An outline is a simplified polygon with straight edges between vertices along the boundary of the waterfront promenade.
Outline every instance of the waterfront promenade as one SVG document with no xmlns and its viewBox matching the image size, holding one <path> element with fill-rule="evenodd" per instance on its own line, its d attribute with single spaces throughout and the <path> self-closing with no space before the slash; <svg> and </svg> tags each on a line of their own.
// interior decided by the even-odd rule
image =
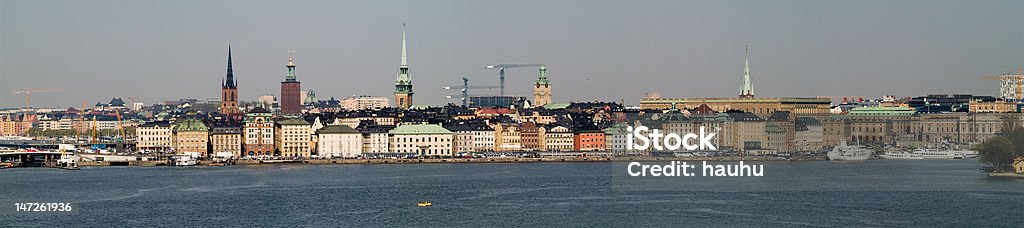
<svg viewBox="0 0 1024 228">
<path fill-rule="evenodd" d="M 392 159 L 316 159 L 294 160 L 234 160 L 231 165 L 320 165 L 343 164 L 411 164 L 434 163 L 526 163 L 549 162 L 606 162 L 629 161 L 786 161 L 801 161 L 826 160 L 825 157 L 792 157 L 788 159 L 779 157 L 753 156 L 696 157 L 662 157 L 640 156 L 616 157 L 592 157 L 567 156 L 563 157 L 547 157 L 535 158 L 513 157 L 479 158 L 434 158 Z M 164 166 L 173 165 L 166 161 L 134 161 L 128 162 L 113 163 L 114 166 Z M 81 161 L 79 166 L 112 166 L 112 162 Z M 225 164 L 206 160 L 198 162 L 197 166 L 220 166 Z"/>
</svg>

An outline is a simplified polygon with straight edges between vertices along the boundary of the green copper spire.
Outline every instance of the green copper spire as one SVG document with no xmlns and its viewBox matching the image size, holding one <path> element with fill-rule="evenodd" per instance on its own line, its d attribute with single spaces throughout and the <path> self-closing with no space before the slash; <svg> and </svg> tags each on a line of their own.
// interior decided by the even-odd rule
<svg viewBox="0 0 1024 228">
<path fill-rule="evenodd" d="M 297 78 L 295 74 L 295 66 L 293 59 L 292 52 L 294 51 L 289 51 L 289 61 L 287 65 L 285 66 L 288 68 L 286 77 L 285 78 L 286 81 L 297 81 Z"/>
<path fill-rule="evenodd" d="M 535 82 L 536 85 L 549 85 L 550 83 L 549 79 L 547 78 L 546 71 L 546 67 L 545 65 L 541 65 L 539 69 L 539 77 Z"/>
<path fill-rule="evenodd" d="M 405 24 L 403 23 L 402 41 L 401 60 L 396 81 L 395 93 L 412 93 L 412 82 L 407 61 L 406 40 Z"/>
<path fill-rule="evenodd" d="M 749 45 L 745 47 L 745 58 L 743 78 L 743 82 L 741 86 L 740 97 L 754 97 L 754 92 L 753 85 L 751 81 L 749 67 L 749 62 L 748 58 L 749 54 Z"/>
</svg>

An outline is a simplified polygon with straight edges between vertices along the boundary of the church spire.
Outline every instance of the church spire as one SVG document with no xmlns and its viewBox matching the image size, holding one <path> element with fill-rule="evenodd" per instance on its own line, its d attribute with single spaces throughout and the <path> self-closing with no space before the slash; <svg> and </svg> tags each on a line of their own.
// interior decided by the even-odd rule
<svg viewBox="0 0 1024 228">
<path fill-rule="evenodd" d="M 754 91 L 750 76 L 749 63 L 749 44 L 745 48 L 744 68 L 743 77 L 743 82 L 741 86 L 740 97 L 749 98 L 754 96 Z"/>
<path fill-rule="evenodd" d="M 403 22 L 402 41 L 401 60 L 395 84 L 395 92 L 394 90 L 396 106 L 400 108 L 408 108 L 412 106 L 413 88 L 411 77 L 409 74 L 409 69 L 407 59 L 405 24 Z"/>
<path fill-rule="evenodd" d="M 235 88 L 237 87 L 235 83 L 233 72 L 232 61 L 232 56 L 231 47 L 229 43 L 227 61 L 226 80 L 222 81 L 222 86 L 226 88 Z"/>
<path fill-rule="evenodd" d="M 402 67 L 406 67 L 406 69 L 408 65 L 407 60 L 406 41 L 406 36 L 405 25 L 403 22 L 402 41 L 401 60 L 400 66 Z"/>
</svg>

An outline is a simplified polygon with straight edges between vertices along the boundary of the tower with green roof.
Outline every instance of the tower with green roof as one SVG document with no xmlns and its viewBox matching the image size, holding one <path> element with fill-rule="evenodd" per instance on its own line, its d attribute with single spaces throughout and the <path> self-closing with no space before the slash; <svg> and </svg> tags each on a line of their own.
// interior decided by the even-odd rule
<svg viewBox="0 0 1024 228">
<path fill-rule="evenodd" d="M 551 83 L 546 74 L 546 65 L 541 65 L 539 69 L 539 78 L 535 81 L 534 86 L 534 106 L 543 106 L 552 102 L 552 92 Z"/>
</svg>

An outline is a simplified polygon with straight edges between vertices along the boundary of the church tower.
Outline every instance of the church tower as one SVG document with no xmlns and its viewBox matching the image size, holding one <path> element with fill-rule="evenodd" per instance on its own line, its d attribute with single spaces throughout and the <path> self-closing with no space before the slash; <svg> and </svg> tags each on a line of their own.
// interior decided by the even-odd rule
<svg viewBox="0 0 1024 228">
<path fill-rule="evenodd" d="M 290 56 L 288 64 L 286 65 L 287 69 L 287 73 L 284 81 L 281 82 L 281 96 L 280 101 L 282 114 L 301 114 L 301 83 L 297 80 L 297 76 L 295 74 L 295 64 L 292 56 Z"/>
<path fill-rule="evenodd" d="M 754 98 L 754 91 L 750 76 L 748 56 L 749 56 L 749 45 L 745 49 L 745 58 L 743 78 L 743 82 L 741 86 L 739 98 Z"/>
<path fill-rule="evenodd" d="M 238 106 L 237 84 L 236 83 L 233 74 L 231 48 L 229 44 L 227 60 L 227 66 L 226 79 L 222 81 L 222 97 L 219 111 L 223 114 L 230 115 L 240 113 Z"/>
<path fill-rule="evenodd" d="M 404 25 L 403 23 L 402 41 L 401 60 L 395 86 L 395 103 L 398 108 L 408 108 L 412 106 L 413 102 L 413 87 L 411 77 L 409 74 L 409 68 L 407 63 L 406 40 L 406 33 L 404 29 Z"/>
<path fill-rule="evenodd" d="M 535 81 L 534 88 L 534 106 L 543 106 L 552 102 L 552 91 L 551 84 L 546 74 L 546 65 L 541 65 L 539 69 L 539 78 Z"/>
</svg>

